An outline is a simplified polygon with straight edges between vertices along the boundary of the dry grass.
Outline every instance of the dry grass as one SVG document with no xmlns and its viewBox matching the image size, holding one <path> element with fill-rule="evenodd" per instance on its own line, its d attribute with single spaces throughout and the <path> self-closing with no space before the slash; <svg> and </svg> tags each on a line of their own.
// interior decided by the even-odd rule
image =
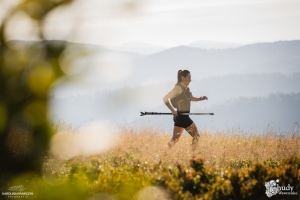
<svg viewBox="0 0 300 200">
<path fill-rule="evenodd" d="M 168 131 L 153 127 L 134 127 L 130 128 L 122 128 L 115 139 L 115 146 L 101 153 L 92 155 L 92 157 L 96 156 L 100 158 L 111 158 L 109 157 L 119 158 L 130 162 L 134 161 L 154 163 L 160 162 L 173 165 L 177 163 L 188 167 L 190 159 L 197 157 L 204 159 L 206 166 L 217 168 L 232 167 L 232 164 L 245 161 L 256 162 L 262 162 L 271 159 L 274 161 L 279 161 L 291 156 L 300 157 L 300 137 L 294 134 L 279 134 L 271 131 L 265 135 L 251 134 L 242 131 L 238 129 L 234 129 L 220 132 L 213 132 L 204 130 L 200 131 L 200 138 L 197 149 L 194 152 L 191 145 L 192 137 L 186 132 L 184 132 L 178 142 L 172 148 L 168 148 L 167 144 L 170 140 L 172 136 L 172 130 Z M 23 155 L 32 144 L 28 140 L 27 135 L 18 131 L 13 131 L 7 142 L 8 146 L 14 154 Z M 70 137 L 76 136 L 76 131 L 69 127 L 66 131 L 69 133 L 67 138 L 60 142 L 70 151 Z M 101 136 L 93 139 L 99 140 L 98 145 L 102 145 Z M 81 148 L 76 144 L 75 149 Z M 87 159 L 91 156 L 83 156 Z"/>
<path fill-rule="evenodd" d="M 207 167 L 226 167 L 235 162 L 249 160 L 255 162 L 262 162 L 269 159 L 277 161 L 292 156 L 300 157 L 300 149 L 299 151 L 300 138 L 293 135 L 278 135 L 274 132 L 270 132 L 266 135 L 248 134 L 237 129 L 229 132 L 214 132 L 202 131 L 197 149 L 193 151 L 191 144 L 192 139 L 190 135 L 185 132 L 183 134 L 176 145 L 171 148 L 167 148 L 167 142 L 172 138 L 172 133 L 159 129 L 151 127 L 145 128 L 133 128 L 135 127 L 127 129 L 124 128 L 118 136 L 118 142 L 116 146 L 105 153 L 119 157 L 129 157 L 144 162 L 159 162 L 159 161 L 170 164 L 179 164 L 188 165 L 189 161 L 193 156 L 203 158 Z"/>
</svg>

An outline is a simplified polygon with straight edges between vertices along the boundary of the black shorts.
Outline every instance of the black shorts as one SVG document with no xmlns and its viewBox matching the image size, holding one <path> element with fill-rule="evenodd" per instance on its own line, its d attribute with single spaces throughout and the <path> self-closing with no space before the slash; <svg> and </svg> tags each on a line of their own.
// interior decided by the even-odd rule
<svg viewBox="0 0 300 200">
<path fill-rule="evenodd" d="M 174 123 L 175 121 L 174 126 L 183 127 L 181 128 L 186 128 L 190 126 L 193 122 L 188 115 L 178 115 L 176 118 L 174 115 L 173 119 Z"/>
</svg>

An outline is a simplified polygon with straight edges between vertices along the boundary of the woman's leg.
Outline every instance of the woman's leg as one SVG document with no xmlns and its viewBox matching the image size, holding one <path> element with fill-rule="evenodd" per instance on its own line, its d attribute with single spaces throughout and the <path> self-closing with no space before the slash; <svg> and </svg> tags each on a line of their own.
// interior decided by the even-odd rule
<svg viewBox="0 0 300 200">
<path fill-rule="evenodd" d="M 183 127 L 175 126 L 174 127 L 173 132 L 173 136 L 171 140 L 168 142 L 168 146 L 171 147 L 178 141 L 184 130 L 184 129 Z"/>
<path fill-rule="evenodd" d="M 191 125 L 184 129 L 193 137 L 192 145 L 195 146 L 196 146 L 196 145 L 198 142 L 200 136 L 197 128 L 195 124 L 193 122 Z"/>
</svg>

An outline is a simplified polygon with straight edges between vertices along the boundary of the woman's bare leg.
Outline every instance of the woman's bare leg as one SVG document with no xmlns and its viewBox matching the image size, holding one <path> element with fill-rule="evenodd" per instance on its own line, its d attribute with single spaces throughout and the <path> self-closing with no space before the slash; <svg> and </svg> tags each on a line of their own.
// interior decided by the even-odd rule
<svg viewBox="0 0 300 200">
<path fill-rule="evenodd" d="M 174 126 L 173 132 L 173 136 L 171 140 L 168 142 L 168 146 L 171 147 L 178 141 L 184 130 L 184 128 L 176 126 Z"/>
<path fill-rule="evenodd" d="M 195 124 L 193 122 L 190 126 L 185 129 L 193 138 L 192 144 L 195 148 L 196 147 L 200 136 L 197 128 Z"/>
</svg>

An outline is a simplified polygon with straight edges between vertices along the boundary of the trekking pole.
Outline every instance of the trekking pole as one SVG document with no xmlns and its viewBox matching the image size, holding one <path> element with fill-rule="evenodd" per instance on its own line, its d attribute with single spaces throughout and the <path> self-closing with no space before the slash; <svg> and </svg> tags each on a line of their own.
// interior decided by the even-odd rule
<svg viewBox="0 0 300 200">
<path fill-rule="evenodd" d="M 154 112 L 139 112 L 142 114 L 139 116 L 150 115 L 172 115 L 172 113 L 168 113 Z M 178 115 L 214 115 L 214 113 L 178 113 Z"/>
</svg>

